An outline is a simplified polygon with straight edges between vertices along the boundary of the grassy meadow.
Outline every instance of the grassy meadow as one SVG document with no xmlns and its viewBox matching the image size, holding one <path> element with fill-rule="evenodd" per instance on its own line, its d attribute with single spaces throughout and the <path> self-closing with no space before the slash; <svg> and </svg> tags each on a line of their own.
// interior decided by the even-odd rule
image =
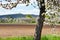
<svg viewBox="0 0 60 40">
<path fill-rule="evenodd" d="M 24 36 L 20 37 L 9 37 L 1 38 L 0 36 L 0 40 L 34 40 L 34 37 L 32 36 Z M 60 40 L 60 36 L 52 35 L 44 35 L 46 36 L 42 36 L 41 39 L 42 40 Z"/>
</svg>

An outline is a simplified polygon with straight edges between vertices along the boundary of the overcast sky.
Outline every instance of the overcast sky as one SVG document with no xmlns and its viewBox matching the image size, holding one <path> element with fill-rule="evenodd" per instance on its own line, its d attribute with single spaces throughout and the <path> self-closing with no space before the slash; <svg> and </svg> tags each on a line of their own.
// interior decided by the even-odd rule
<svg viewBox="0 0 60 40">
<path fill-rule="evenodd" d="M 31 3 L 30 2 L 29 6 L 27 6 L 24 4 L 19 4 L 14 8 L 10 10 L 11 9 L 5 9 L 1 7 L 0 8 L 0 15 L 5 15 L 12 14 L 16 14 L 20 13 L 25 14 L 32 14 L 39 15 L 39 10 L 37 4 L 38 3 L 34 0 L 31 0 Z M 37 6 L 35 8 L 31 5 L 32 2 L 34 6 Z M 36 4 L 33 3 L 34 1 L 35 3 Z M 5 3 L 4 1 L 3 3 Z"/>
</svg>

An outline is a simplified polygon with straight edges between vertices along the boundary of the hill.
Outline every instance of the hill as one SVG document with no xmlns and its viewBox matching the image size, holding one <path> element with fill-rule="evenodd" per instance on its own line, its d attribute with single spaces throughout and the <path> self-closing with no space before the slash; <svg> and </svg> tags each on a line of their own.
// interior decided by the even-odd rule
<svg viewBox="0 0 60 40">
<path fill-rule="evenodd" d="M 22 18 L 26 17 L 27 14 L 11 14 L 9 15 L 0 15 L 0 18 L 5 18 L 9 17 L 16 18 Z M 33 17 L 38 17 L 38 15 L 30 14 L 28 15 L 31 15 Z"/>
</svg>

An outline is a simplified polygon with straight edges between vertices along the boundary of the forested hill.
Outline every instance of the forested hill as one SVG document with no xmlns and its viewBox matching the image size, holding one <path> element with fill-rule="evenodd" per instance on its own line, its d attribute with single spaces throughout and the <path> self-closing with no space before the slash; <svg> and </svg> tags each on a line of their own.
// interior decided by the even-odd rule
<svg viewBox="0 0 60 40">
<path fill-rule="evenodd" d="M 10 17 L 15 18 L 21 18 L 26 17 L 27 14 L 11 14 L 9 15 L 0 15 L 0 18 L 6 18 Z M 31 15 L 33 17 L 38 17 L 38 15 L 30 14 L 28 15 Z"/>
</svg>

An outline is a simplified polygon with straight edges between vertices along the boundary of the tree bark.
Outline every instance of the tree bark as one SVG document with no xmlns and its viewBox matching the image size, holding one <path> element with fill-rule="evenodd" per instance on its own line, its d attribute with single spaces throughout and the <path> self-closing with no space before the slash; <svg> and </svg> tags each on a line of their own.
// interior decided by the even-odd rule
<svg viewBox="0 0 60 40">
<path fill-rule="evenodd" d="M 39 8 L 40 10 L 38 22 L 38 25 L 36 26 L 35 33 L 35 39 L 33 40 L 41 40 L 41 34 L 43 26 L 43 24 L 45 17 L 44 12 L 45 14 L 45 1 L 44 0 L 40 1 L 40 5 L 39 3 L 40 7 Z"/>
</svg>

